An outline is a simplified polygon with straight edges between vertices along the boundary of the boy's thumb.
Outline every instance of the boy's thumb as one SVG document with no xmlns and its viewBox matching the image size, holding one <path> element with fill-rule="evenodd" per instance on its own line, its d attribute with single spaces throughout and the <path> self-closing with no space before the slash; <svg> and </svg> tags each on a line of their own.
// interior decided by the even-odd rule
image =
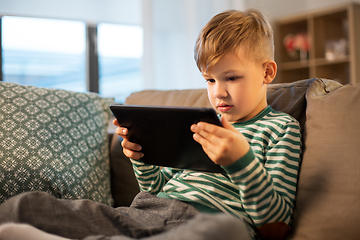
<svg viewBox="0 0 360 240">
<path fill-rule="evenodd" d="M 221 120 L 220 118 L 222 126 L 227 129 L 232 129 L 233 127 L 227 120 L 224 116 L 225 115 L 221 115 Z"/>
</svg>

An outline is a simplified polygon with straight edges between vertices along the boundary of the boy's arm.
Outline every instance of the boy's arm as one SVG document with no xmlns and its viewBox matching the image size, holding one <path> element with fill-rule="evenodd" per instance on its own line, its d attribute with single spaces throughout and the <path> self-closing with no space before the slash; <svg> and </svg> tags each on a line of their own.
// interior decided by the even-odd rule
<svg viewBox="0 0 360 240">
<path fill-rule="evenodd" d="M 233 182 L 239 185 L 241 201 L 245 210 L 252 219 L 257 228 L 267 223 L 276 222 L 283 222 L 289 225 L 291 221 L 295 198 L 297 179 L 299 167 L 301 150 L 301 142 L 299 125 L 295 122 L 290 122 L 280 132 L 271 134 L 269 140 L 268 149 L 265 150 L 264 164 L 262 164 L 256 153 L 256 148 L 251 148 L 245 156 L 230 166 L 224 167 Z"/>
<path fill-rule="evenodd" d="M 114 119 L 113 124 L 117 127 L 115 131 L 119 136 L 123 138 L 121 144 L 123 148 L 123 152 L 131 161 L 133 165 L 134 172 L 138 182 L 141 191 L 146 191 L 151 193 L 156 194 L 161 191 L 166 182 L 171 178 L 174 173 L 173 169 L 167 168 L 163 168 L 161 171 L 160 167 L 151 165 L 144 164 L 141 160 L 144 154 L 140 151 L 142 147 L 138 144 L 129 141 L 127 136 L 128 134 L 128 129 L 120 126 L 116 119 Z"/>
<path fill-rule="evenodd" d="M 273 124 L 274 129 L 265 132 L 262 137 L 254 137 L 252 131 L 240 133 L 232 126 L 228 122 L 222 118 L 223 128 L 204 123 L 191 126 L 194 133 L 194 139 L 200 143 L 204 150 L 213 161 L 223 166 L 232 181 L 239 186 L 239 190 L 240 200 L 244 209 L 253 221 L 255 226 L 259 227 L 272 222 L 282 222 L 288 225 L 290 222 L 294 204 L 297 179 L 300 157 L 301 146 L 300 131 L 299 124 L 295 121 L 286 121 L 278 126 L 277 123 Z M 240 151 L 247 149 L 244 154 Z M 254 140 L 249 147 L 252 138 Z"/>
<path fill-rule="evenodd" d="M 134 172 L 138 182 L 141 191 L 146 191 L 155 194 L 159 193 L 162 189 L 163 187 L 169 180 L 177 171 L 171 168 L 166 167 L 162 168 L 158 166 L 144 164 L 141 160 L 130 159 L 133 165 Z"/>
</svg>

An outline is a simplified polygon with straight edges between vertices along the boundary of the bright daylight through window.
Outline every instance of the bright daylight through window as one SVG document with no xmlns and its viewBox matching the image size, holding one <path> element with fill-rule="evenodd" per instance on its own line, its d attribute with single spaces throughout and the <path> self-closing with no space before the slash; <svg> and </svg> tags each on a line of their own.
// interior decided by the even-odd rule
<svg viewBox="0 0 360 240">
<path fill-rule="evenodd" d="M 2 38 L 3 81 L 35 86 L 62 89 L 83 92 L 87 91 L 86 85 L 86 40 L 86 24 L 81 21 L 57 20 L 51 19 L 6 16 L 2 18 L 1 34 Z M 141 26 L 136 26 L 102 23 L 97 25 L 97 51 L 99 66 L 99 91 L 102 96 L 115 98 L 115 102 L 123 102 L 130 93 L 143 89 L 141 66 L 143 51 L 143 31 Z"/>
<path fill-rule="evenodd" d="M 143 84 L 141 72 L 141 66 L 143 51 L 143 29 L 139 26 L 135 26 L 112 24 L 99 24 L 97 32 L 98 36 L 99 75 L 100 76 L 99 89 L 101 95 L 107 97 L 115 97 L 115 102 L 124 102 L 126 97 L 131 93 L 143 89 Z"/>
<path fill-rule="evenodd" d="M 2 34 L 3 80 L 7 82 L 11 82 L 42 87 L 57 88 L 82 92 L 86 91 L 86 27 L 85 23 L 78 21 L 57 20 L 36 18 L 14 17 L 6 16 L 2 18 Z"/>
</svg>

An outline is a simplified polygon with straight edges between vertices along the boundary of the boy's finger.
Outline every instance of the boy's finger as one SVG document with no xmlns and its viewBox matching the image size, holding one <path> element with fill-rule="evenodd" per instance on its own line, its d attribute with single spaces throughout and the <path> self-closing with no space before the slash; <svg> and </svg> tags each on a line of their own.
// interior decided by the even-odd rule
<svg viewBox="0 0 360 240">
<path fill-rule="evenodd" d="M 125 137 L 126 137 L 128 133 L 128 129 L 126 128 L 119 127 L 115 129 L 116 134 L 124 138 Z"/>
<path fill-rule="evenodd" d="M 212 143 L 214 142 L 209 141 L 206 139 L 200 136 L 199 134 L 195 133 L 194 136 L 195 141 L 197 141 L 202 147 L 204 151 L 208 156 L 211 159 L 213 159 L 216 154 L 216 144 Z"/>
<path fill-rule="evenodd" d="M 211 124 L 203 123 L 205 124 L 200 123 L 199 126 L 197 125 L 192 128 L 194 130 L 193 132 L 197 135 L 194 135 L 198 137 L 194 138 L 197 141 L 201 144 L 203 145 L 204 143 L 198 141 L 200 137 L 212 143 L 215 143 L 219 141 L 218 138 L 221 138 L 221 135 L 218 133 L 216 133 L 216 128 L 217 126 Z"/>
<path fill-rule="evenodd" d="M 117 119 L 114 119 L 113 122 L 114 125 L 120 127 L 119 123 L 118 123 Z"/>
<path fill-rule="evenodd" d="M 211 149 L 212 148 L 211 145 L 212 143 L 205 138 L 201 135 L 197 133 L 196 132 L 193 136 L 194 140 L 200 144 L 206 153 L 207 151 L 207 149 Z"/>
<path fill-rule="evenodd" d="M 221 121 L 223 128 L 234 131 L 234 132 L 238 132 L 234 127 L 228 120 L 227 122 L 227 120 L 222 114 L 220 121 L 221 119 Z"/>
<path fill-rule="evenodd" d="M 227 121 L 227 120 L 224 115 L 222 115 L 220 120 L 224 128 L 230 129 L 229 128 L 233 126 Z"/>
<path fill-rule="evenodd" d="M 131 142 L 126 139 L 125 139 L 121 142 L 121 146 L 125 149 L 128 149 L 129 150 L 138 152 L 141 151 L 142 147 L 138 144 Z"/>
<path fill-rule="evenodd" d="M 137 152 L 129 150 L 130 149 L 123 148 L 123 151 L 124 155 L 128 157 L 129 158 L 131 158 L 137 160 L 141 159 L 144 155 L 142 152 Z"/>
<path fill-rule="evenodd" d="M 216 125 L 205 122 L 200 122 L 196 124 L 196 132 L 203 131 L 205 131 L 213 134 L 217 131 L 218 131 L 220 127 L 221 130 L 221 127 L 217 126 Z"/>
<path fill-rule="evenodd" d="M 216 141 L 221 141 L 222 138 L 225 138 L 229 135 L 228 128 L 233 130 L 234 129 L 232 125 L 228 122 L 226 123 L 231 126 L 227 126 L 226 128 L 211 124 L 203 122 L 199 122 L 196 127 L 196 131 L 193 132 L 199 133 L 202 136 L 206 138 L 216 144 Z"/>
</svg>

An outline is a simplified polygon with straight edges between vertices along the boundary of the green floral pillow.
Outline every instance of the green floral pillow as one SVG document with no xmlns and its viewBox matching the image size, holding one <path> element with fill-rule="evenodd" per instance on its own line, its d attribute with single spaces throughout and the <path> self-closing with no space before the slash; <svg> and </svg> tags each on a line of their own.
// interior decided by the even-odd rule
<svg viewBox="0 0 360 240">
<path fill-rule="evenodd" d="M 99 95 L 90 93 L 80 93 L 62 90 L 40 88 L 9 83 L 0 82 L 0 203 L 14 195 L 27 191 L 45 191 L 59 198 L 70 199 L 90 199 L 112 205 L 112 199 L 110 190 L 109 153 L 107 130 L 110 114 L 108 106 L 113 100 L 101 98 Z"/>
</svg>

